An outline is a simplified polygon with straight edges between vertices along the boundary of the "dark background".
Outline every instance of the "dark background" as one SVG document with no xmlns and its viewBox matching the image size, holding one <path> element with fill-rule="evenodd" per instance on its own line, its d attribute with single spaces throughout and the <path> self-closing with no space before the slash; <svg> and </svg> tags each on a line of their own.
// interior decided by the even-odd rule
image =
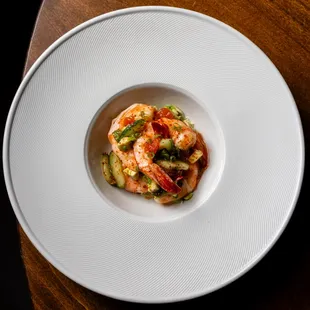
<svg viewBox="0 0 310 310">
<path fill-rule="evenodd" d="M 4 1 L 1 5 L 1 29 L 2 39 L 1 46 L 2 72 L 1 103 L 1 125 L 2 129 L 1 138 L 1 147 L 2 145 L 3 133 L 7 115 L 15 93 L 22 79 L 25 61 L 29 44 L 41 2 L 40 0 L 32 0 L 30 1 Z M 2 194 L 0 218 L 1 262 L 0 299 L 0 309 L 7 310 L 25 310 L 32 309 L 31 299 L 28 290 L 27 282 L 23 265 L 21 260 L 19 242 L 16 219 L 10 204 L 5 187 L 4 180 L 2 175 L 1 180 L 2 190 Z"/>
<path fill-rule="evenodd" d="M 252 305 L 246 309 L 290 309 L 303 310 L 310 309 L 310 205 L 308 197 L 309 185 L 309 166 L 306 161 L 305 177 L 301 193 L 296 209 L 288 226 L 277 243 L 261 262 L 240 279 L 222 290 L 211 294 L 207 300 L 210 302 L 210 309 L 218 309 L 227 308 L 229 304 L 238 305 L 240 299 L 240 304 Z M 4 72 L 1 90 L 2 120 L 2 128 L 4 128 L 8 111 L 15 93 L 22 78 L 23 70 L 29 44 L 41 1 L 36 0 L 18 2 L 12 1 L 1 8 L 4 15 L 8 16 L 8 20 L 2 19 L 2 57 Z M 16 219 L 11 207 L 5 188 L 2 176 L 3 191 L 0 218 L 0 233 L 2 253 L 1 258 L 2 268 L 0 286 L 0 309 L 32 309 L 24 268 L 21 259 Z M 309 138 L 306 137 L 306 152 L 309 144 Z M 224 301 L 223 296 L 229 299 Z"/>
</svg>

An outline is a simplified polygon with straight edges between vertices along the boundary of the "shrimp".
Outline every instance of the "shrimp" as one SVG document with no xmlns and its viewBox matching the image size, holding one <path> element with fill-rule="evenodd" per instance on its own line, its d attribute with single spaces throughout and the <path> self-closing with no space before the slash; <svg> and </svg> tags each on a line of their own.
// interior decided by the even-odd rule
<svg viewBox="0 0 310 310">
<path fill-rule="evenodd" d="M 168 128 L 169 134 L 175 145 L 178 148 L 185 151 L 189 149 L 195 145 L 196 141 L 196 132 L 179 120 L 166 118 L 162 118 L 158 120 L 158 123 L 166 125 Z"/>
<path fill-rule="evenodd" d="M 155 107 L 140 103 L 135 103 L 130 106 L 119 114 L 116 118 L 112 120 L 112 123 L 111 130 L 114 131 L 118 129 L 122 129 L 131 123 L 132 123 L 137 120 L 142 119 L 143 119 L 147 122 L 153 120 L 155 111 Z"/>
<path fill-rule="evenodd" d="M 169 193 L 165 195 L 157 197 L 154 197 L 154 200 L 158 203 L 163 204 L 167 204 L 172 203 L 184 197 L 188 194 L 194 191 L 198 184 L 199 178 L 199 172 L 198 165 L 199 164 L 195 163 L 189 165 L 189 168 L 184 176 L 183 182 L 180 193 L 176 196 Z"/>
<path fill-rule="evenodd" d="M 126 152 L 120 150 L 114 137 L 112 135 L 111 139 L 109 136 L 110 144 L 111 142 L 113 152 L 118 156 L 121 161 L 124 168 L 127 168 L 133 171 L 138 172 L 138 166 L 133 150 L 130 150 Z"/>
<path fill-rule="evenodd" d="M 133 150 L 126 151 L 121 151 L 118 146 L 117 142 L 114 136 L 113 137 L 113 132 L 117 130 L 122 130 L 123 128 L 137 120 L 142 119 L 148 121 L 152 120 L 154 116 L 155 108 L 151 106 L 144 104 L 139 104 L 137 103 L 132 105 L 118 115 L 116 118 L 112 120 L 112 124 L 110 129 L 108 133 L 108 138 L 112 146 L 113 152 L 119 157 L 123 164 L 124 168 L 128 168 L 133 171 L 138 171 L 138 166 Z"/>
<path fill-rule="evenodd" d="M 194 146 L 194 148 L 199 150 L 202 151 L 203 154 L 201 158 L 201 159 L 200 163 L 201 161 L 202 173 L 206 168 L 207 170 L 209 158 L 208 154 L 208 150 L 206 145 L 202 136 L 199 132 L 196 132 L 197 136 L 196 142 Z"/>
<path fill-rule="evenodd" d="M 180 192 L 181 188 L 176 184 L 173 181 L 167 173 L 155 163 L 153 162 L 153 158 L 155 154 L 159 147 L 160 138 L 155 135 L 152 125 L 150 121 L 147 125 L 143 135 L 136 140 L 133 146 L 135 158 L 136 158 L 140 171 L 142 172 L 154 181 L 163 189 L 168 192 L 176 194 Z"/>
<path fill-rule="evenodd" d="M 148 186 L 146 182 L 144 181 L 142 177 L 141 177 L 137 180 L 135 180 L 127 175 L 125 173 L 125 190 L 132 193 L 144 194 L 148 192 Z"/>
</svg>

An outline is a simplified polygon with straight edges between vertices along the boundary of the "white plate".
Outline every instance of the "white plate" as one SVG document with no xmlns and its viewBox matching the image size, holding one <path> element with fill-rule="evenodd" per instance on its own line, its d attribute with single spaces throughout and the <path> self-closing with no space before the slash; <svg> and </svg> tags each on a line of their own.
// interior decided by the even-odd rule
<svg viewBox="0 0 310 310">
<path fill-rule="evenodd" d="M 267 57 L 252 43 L 241 34 L 217 20 L 191 11 L 165 7 L 140 7 L 113 12 L 93 19 L 77 27 L 55 42 L 38 60 L 28 73 L 17 92 L 7 122 L 4 140 L 4 172 L 9 195 L 18 220 L 35 246 L 60 271 L 78 283 L 97 292 L 120 299 L 141 302 L 164 302 L 182 300 L 202 295 L 220 288 L 242 275 L 264 256 L 283 231 L 293 211 L 301 185 L 304 162 L 304 144 L 299 116 L 290 91 L 279 73 Z M 177 102 L 203 133 L 211 150 L 210 168 L 205 174 L 193 199 L 179 207 L 165 208 L 109 186 L 98 175 L 97 156 L 106 146 L 105 132 L 114 113 L 131 104 L 133 100 L 145 100 L 151 103 Z M 100 142 L 92 145 L 93 139 Z"/>
</svg>

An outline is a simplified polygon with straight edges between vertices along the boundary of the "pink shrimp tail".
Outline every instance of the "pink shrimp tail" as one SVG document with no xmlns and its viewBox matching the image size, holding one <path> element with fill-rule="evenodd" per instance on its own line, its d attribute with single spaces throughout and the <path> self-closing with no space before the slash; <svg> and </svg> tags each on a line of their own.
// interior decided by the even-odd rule
<svg viewBox="0 0 310 310">
<path fill-rule="evenodd" d="M 170 193 L 176 194 L 180 193 L 181 189 L 178 185 L 174 183 L 172 179 L 166 174 L 164 170 L 161 169 L 158 165 L 153 163 L 150 166 L 153 176 L 154 174 L 155 180 L 159 185 L 161 188 Z"/>
</svg>

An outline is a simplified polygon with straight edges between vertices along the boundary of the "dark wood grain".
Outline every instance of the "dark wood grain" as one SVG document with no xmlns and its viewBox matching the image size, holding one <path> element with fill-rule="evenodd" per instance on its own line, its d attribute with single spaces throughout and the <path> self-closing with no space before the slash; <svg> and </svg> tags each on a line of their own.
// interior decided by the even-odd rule
<svg viewBox="0 0 310 310">
<path fill-rule="evenodd" d="M 25 73 L 47 47 L 62 35 L 79 24 L 91 18 L 110 11 L 131 6 L 148 5 L 165 5 L 181 7 L 201 12 L 223 21 L 240 31 L 261 48 L 275 64 L 289 85 L 297 104 L 303 123 L 307 150 L 309 146 L 310 128 L 310 4 L 309 0 L 177 0 L 45 0 L 39 13 L 30 46 L 25 68 Z M 184 302 L 187 307 L 198 308 L 198 304 L 213 309 L 241 308 L 250 309 L 310 309 L 310 227 L 309 222 L 310 214 L 307 201 L 308 195 L 306 188 L 309 183 L 309 166 L 306 165 L 304 184 L 294 215 L 283 235 L 268 255 L 246 275 L 226 288 L 195 300 Z M 157 308 L 157 305 L 139 305 L 117 301 L 94 293 L 69 280 L 52 266 L 40 255 L 20 228 L 22 255 L 25 265 L 34 307 L 36 309 L 134 309 Z M 170 304 L 162 307 L 170 309 L 180 304 Z"/>
</svg>

